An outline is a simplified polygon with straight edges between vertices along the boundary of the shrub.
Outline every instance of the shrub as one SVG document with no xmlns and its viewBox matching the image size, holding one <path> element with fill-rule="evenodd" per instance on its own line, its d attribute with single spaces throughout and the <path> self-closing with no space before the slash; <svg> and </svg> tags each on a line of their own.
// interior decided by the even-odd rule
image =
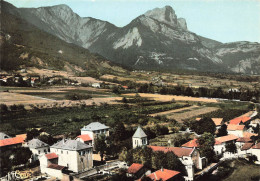
<svg viewBox="0 0 260 181">
<path fill-rule="evenodd" d="M 79 94 L 73 93 L 75 94 L 67 94 L 65 97 L 66 99 L 71 100 L 81 100 L 86 99 L 90 99 L 93 97 L 91 95 L 87 95 Z"/>
</svg>

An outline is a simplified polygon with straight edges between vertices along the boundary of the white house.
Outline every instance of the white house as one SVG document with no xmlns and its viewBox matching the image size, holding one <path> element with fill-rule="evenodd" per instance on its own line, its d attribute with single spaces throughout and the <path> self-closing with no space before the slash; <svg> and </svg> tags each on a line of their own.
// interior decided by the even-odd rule
<svg viewBox="0 0 260 181">
<path fill-rule="evenodd" d="M 139 146 L 143 146 L 148 144 L 147 136 L 144 132 L 140 126 L 138 126 L 138 127 L 134 134 L 132 138 L 133 148 L 135 148 Z"/>
<path fill-rule="evenodd" d="M 38 139 L 33 139 L 29 141 L 28 144 L 29 149 L 32 151 L 33 155 L 32 154 L 32 159 L 33 161 L 38 160 L 38 157 L 43 154 L 47 154 L 47 153 L 49 150 L 49 145 L 45 143 Z"/>
<path fill-rule="evenodd" d="M 252 127 L 256 127 L 258 123 L 260 126 L 260 119 L 259 118 L 255 118 L 257 119 L 252 120 L 249 125 Z"/>
<path fill-rule="evenodd" d="M 92 140 L 92 144 L 94 145 L 94 140 L 96 136 L 100 134 L 104 134 L 105 136 L 109 136 L 109 127 L 101 123 L 97 122 L 93 122 L 89 124 L 88 125 L 83 127 L 81 130 L 81 135 L 87 135 L 85 134 L 89 135 Z"/>
<path fill-rule="evenodd" d="M 215 138 L 215 141 L 214 150 L 217 155 L 222 154 L 224 153 L 226 149 L 225 147 L 227 143 L 231 143 L 233 142 L 234 144 L 239 137 L 235 135 L 231 135 L 233 134 L 229 135 L 228 135 L 220 137 Z"/>
<path fill-rule="evenodd" d="M 64 178 L 63 177 L 63 175 L 62 170 L 66 167 L 59 165 L 58 164 L 58 155 L 54 153 L 50 153 L 48 154 L 40 155 L 39 157 L 40 163 L 40 167 L 41 173 L 44 173 L 57 178 L 60 179 Z"/>
<path fill-rule="evenodd" d="M 253 156 L 254 154 L 257 158 L 257 159 L 256 163 L 259 164 L 260 164 L 260 143 L 258 143 L 253 146 L 252 147 L 251 152 Z"/>
<path fill-rule="evenodd" d="M 100 85 L 100 83 L 92 83 L 92 87 L 98 88 L 102 87 Z"/>
<path fill-rule="evenodd" d="M 228 134 L 232 134 L 237 136 L 239 137 L 243 137 L 243 133 L 245 130 L 245 125 L 238 125 L 232 124 L 228 124 L 227 126 L 227 130 Z"/>
<path fill-rule="evenodd" d="M 161 151 L 166 153 L 169 152 L 173 152 L 179 159 L 184 165 L 186 169 L 188 175 L 189 176 L 185 177 L 185 181 L 192 181 L 194 177 L 194 172 L 195 168 L 198 169 L 202 169 L 207 165 L 206 160 L 205 158 L 201 158 L 200 155 L 199 151 L 195 148 L 174 147 L 169 147 L 155 146 L 148 146 L 154 151 Z"/>
<path fill-rule="evenodd" d="M 79 141 L 75 140 L 64 140 L 64 139 L 50 147 L 50 152 L 58 155 L 58 165 L 66 167 L 71 171 L 76 172 L 87 170 L 93 167 L 93 160 L 92 155 L 93 153 L 92 146 L 87 145 Z"/>
<path fill-rule="evenodd" d="M 251 150 L 250 149 L 253 145 L 253 141 L 248 137 L 241 137 L 237 139 L 236 142 L 237 151 L 238 155 L 247 155 L 251 154 Z"/>
</svg>

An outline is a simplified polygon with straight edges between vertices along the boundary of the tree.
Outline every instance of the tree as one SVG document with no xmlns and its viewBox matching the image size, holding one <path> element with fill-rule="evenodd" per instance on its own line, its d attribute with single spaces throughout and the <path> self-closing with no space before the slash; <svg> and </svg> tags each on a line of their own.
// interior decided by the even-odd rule
<svg viewBox="0 0 260 181">
<path fill-rule="evenodd" d="M 214 137 L 211 133 L 206 132 L 204 133 L 198 138 L 198 142 L 200 150 L 200 153 L 202 157 L 204 156 L 210 161 L 208 162 L 212 162 L 214 159 L 215 154 L 214 151 L 215 138 Z"/>
<path fill-rule="evenodd" d="M 57 140 L 50 135 L 44 134 L 43 134 L 39 136 L 38 139 L 49 145 L 54 145 L 52 144 L 56 143 Z"/>
<path fill-rule="evenodd" d="M 194 94 L 193 90 L 189 87 L 187 87 L 184 93 L 185 96 L 194 96 Z"/>
<path fill-rule="evenodd" d="M 7 108 L 6 104 L 0 104 L 0 113 L 3 114 L 7 113 L 8 111 L 8 106 Z"/>
<path fill-rule="evenodd" d="M 180 171 L 181 173 L 185 174 L 186 172 L 185 166 L 183 165 L 176 155 L 172 152 L 168 152 L 165 154 L 166 164 L 164 167 L 165 168 L 172 170 Z"/>
<path fill-rule="evenodd" d="M 124 124 L 121 122 L 117 122 L 116 126 L 115 126 L 113 134 L 113 138 L 116 142 L 126 139 L 126 130 Z"/>
<path fill-rule="evenodd" d="M 33 129 L 35 128 L 28 130 L 26 134 L 27 134 L 26 141 L 32 140 L 33 138 L 37 138 L 40 134 L 42 132 L 37 129 Z"/>
<path fill-rule="evenodd" d="M 233 153 L 237 153 L 237 149 L 235 143 L 233 142 L 229 143 L 228 142 L 225 146 L 227 152 Z"/>
<path fill-rule="evenodd" d="M 227 130 L 227 126 L 228 125 L 224 124 L 218 129 L 217 137 L 224 136 L 226 136 L 228 134 Z"/>
<path fill-rule="evenodd" d="M 106 150 L 107 150 L 106 139 L 105 135 L 103 134 L 99 134 L 101 135 L 96 136 L 94 143 L 95 149 L 98 153 L 99 152 L 101 159 L 101 161 L 103 161 L 103 157 Z"/>
<path fill-rule="evenodd" d="M 123 103 L 128 103 L 128 101 L 126 97 L 123 97 L 122 100 Z"/>
<path fill-rule="evenodd" d="M 153 152 L 152 161 L 152 167 L 157 170 L 162 168 L 163 167 L 164 169 L 167 164 L 167 161 L 165 157 L 165 153 L 161 151 L 155 151 L 157 152 Z"/>
<path fill-rule="evenodd" d="M 118 86 L 113 86 L 112 91 L 112 92 L 116 94 L 120 94 L 120 92 Z"/>
<path fill-rule="evenodd" d="M 17 165 L 26 164 L 30 158 L 31 158 L 32 154 L 31 150 L 27 147 L 19 147 L 21 148 L 17 148 L 13 150 L 12 151 L 12 155 L 10 155 L 9 159 L 11 159 L 11 162 L 14 164 L 12 165 Z"/>
<path fill-rule="evenodd" d="M 200 120 L 193 123 L 191 127 L 193 131 L 194 130 L 197 134 L 204 134 L 202 133 L 206 132 L 210 133 L 214 135 L 216 130 L 216 128 L 215 124 L 211 118 L 206 117 L 201 119 Z"/>
</svg>

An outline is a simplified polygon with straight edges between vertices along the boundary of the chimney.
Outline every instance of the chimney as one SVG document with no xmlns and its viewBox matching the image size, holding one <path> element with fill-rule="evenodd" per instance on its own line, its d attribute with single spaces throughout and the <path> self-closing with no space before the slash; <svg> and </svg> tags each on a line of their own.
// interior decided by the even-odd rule
<svg viewBox="0 0 260 181">
<path fill-rule="evenodd" d="M 162 173 L 164 170 L 162 166 L 161 169 Z"/>
</svg>

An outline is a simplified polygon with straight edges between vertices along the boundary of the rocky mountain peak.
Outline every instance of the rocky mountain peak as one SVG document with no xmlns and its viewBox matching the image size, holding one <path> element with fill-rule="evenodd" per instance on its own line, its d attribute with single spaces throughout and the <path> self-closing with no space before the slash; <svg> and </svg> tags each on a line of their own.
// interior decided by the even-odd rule
<svg viewBox="0 0 260 181">
<path fill-rule="evenodd" d="M 184 30 L 188 30 L 186 20 L 183 18 L 178 18 L 178 26 L 182 28 Z"/>
<path fill-rule="evenodd" d="M 147 11 L 144 15 L 147 17 L 152 18 L 159 21 L 167 24 L 173 26 L 177 26 L 177 17 L 175 13 L 175 12 L 171 6 L 166 6 L 162 8 L 156 8 L 152 10 Z"/>
<path fill-rule="evenodd" d="M 68 5 L 64 4 L 60 4 L 60 5 L 51 6 L 50 8 L 54 10 L 62 11 L 71 12 L 72 12 L 72 10 Z"/>
</svg>

